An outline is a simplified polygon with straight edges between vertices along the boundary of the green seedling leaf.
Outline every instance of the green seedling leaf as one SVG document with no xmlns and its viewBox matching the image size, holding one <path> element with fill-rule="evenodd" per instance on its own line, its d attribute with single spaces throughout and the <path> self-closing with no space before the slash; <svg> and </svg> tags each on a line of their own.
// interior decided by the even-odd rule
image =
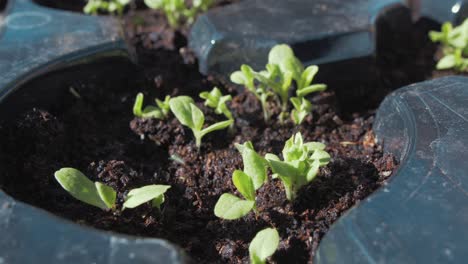
<svg viewBox="0 0 468 264">
<path fill-rule="evenodd" d="M 232 82 L 239 85 L 243 85 L 247 86 L 248 80 L 247 78 L 242 71 L 234 71 L 230 76 L 230 78 L 231 82 Z"/>
<path fill-rule="evenodd" d="M 305 87 L 310 86 L 315 76 L 318 72 L 319 68 L 315 65 L 311 65 L 304 70 L 301 75 L 300 81 L 298 84 L 298 90 L 305 88 Z"/>
<path fill-rule="evenodd" d="M 204 92 L 200 93 L 200 97 L 205 100 L 205 105 L 211 108 L 215 109 L 215 113 L 218 114 L 223 114 L 229 119 L 233 119 L 232 113 L 231 113 L 226 104 L 226 102 L 231 101 L 232 99 L 231 95 L 229 95 L 223 96 L 220 90 L 216 87 L 214 87 L 212 91 L 208 92 Z"/>
<path fill-rule="evenodd" d="M 319 160 L 315 160 L 312 164 L 306 176 L 307 182 L 311 182 L 318 174 L 319 170 L 319 168 L 321 165 L 320 161 Z"/>
<path fill-rule="evenodd" d="M 275 46 L 270 50 L 266 69 L 257 72 L 247 65 L 242 65 L 240 70 L 231 74 L 231 81 L 237 84 L 244 85 L 251 92 L 252 92 L 261 103 L 265 122 L 268 122 L 272 113 L 270 106 L 272 102 L 280 106 L 281 112 L 277 117 L 282 124 L 289 115 L 289 102 L 290 90 L 294 87 L 293 82 L 295 80 L 297 89 L 296 93 L 299 98 L 303 97 L 313 92 L 323 91 L 328 87 L 324 84 L 311 84 L 318 71 L 318 67 L 314 65 L 307 67 L 304 71 L 304 67 L 300 61 L 294 54 L 292 48 L 285 44 L 280 44 Z M 301 111 L 297 110 L 293 113 L 291 113 L 294 120 L 299 125 L 307 114 L 304 109 Z"/>
<path fill-rule="evenodd" d="M 267 228 L 259 232 L 258 232 L 250 244 L 249 248 L 249 252 L 250 258 L 252 264 L 262 264 L 266 263 L 266 259 L 273 255 L 277 249 L 279 245 L 279 235 L 276 229 L 272 228 Z"/>
<path fill-rule="evenodd" d="M 272 160 L 275 161 L 280 161 L 280 158 L 276 155 L 269 153 L 268 152 L 265 156 L 265 159 L 268 161 Z M 272 175 L 273 180 L 274 179 L 278 178 L 278 174 L 274 173 Z"/>
<path fill-rule="evenodd" d="M 223 129 L 229 127 L 233 122 L 233 120 L 229 120 L 216 123 L 202 130 L 205 120 L 203 112 L 194 104 L 194 100 L 187 96 L 178 96 L 180 97 L 171 98 L 169 102 L 171 110 L 179 121 L 184 125 L 192 129 L 192 131 L 196 140 L 196 146 L 200 148 L 202 138 L 207 134 L 217 130 Z"/>
<path fill-rule="evenodd" d="M 210 107 L 212 108 L 216 108 L 218 107 L 218 103 L 222 95 L 221 91 L 216 87 L 214 87 L 212 91 L 209 92 L 207 91 L 200 93 L 200 98 L 205 99 L 205 105 Z"/>
<path fill-rule="evenodd" d="M 265 156 L 265 159 L 268 161 L 272 160 L 275 161 L 280 161 L 280 159 L 277 155 L 269 153 L 268 152 Z"/>
<path fill-rule="evenodd" d="M 254 150 L 254 149 L 253 145 L 251 141 L 247 141 L 245 142 L 243 143 L 245 144 L 240 144 L 236 143 L 235 146 L 237 150 L 241 153 L 246 150 L 251 149 L 249 150 Z"/>
<path fill-rule="evenodd" d="M 330 154 L 323 150 L 315 150 L 311 157 L 312 160 L 316 160 L 320 162 L 320 166 L 324 166 L 328 164 L 330 160 Z"/>
<path fill-rule="evenodd" d="M 238 219 L 246 215 L 254 208 L 255 202 L 247 200 L 243 200 L 229 193 L 224 193 L 219 199 L 215 206 L 214 211 L 215 215 L 220 218 L 228 220 L 233 220 Z"/>
<path fill-rule="evenodd" d="M 194 103 L 193 99 L 187 96 L 180 96 L 170 99 L 169 103 L 170 107 L 171 110 L 179 121 L 184 125 L 192 129 L 195 129 L 195 124 L 193 120 L 192 113 L 192 106 Z"/>
<path fill-rule="evenodd" d="M 296 93 L 298 97 L 304 97 L 311 93 L 315 92 L 319 92 L 324 91 L 327 89 L 327 85 L 323 84 L 314 84 L 316 85 L 311 85 L 303 88 L 297 91 Z"/>
<path fill-rule="evenodd" d="M 83 8 L 83 12 L 89 14 L 98 14 L 99 11 L 107 12 L 113 14 L 111 13 L 116 13 L 121 16 L 123 12 L 126 5 L 128 5 L 130 1 L 128 0 L 88 0 L 87 5 Z"/>
<path fill-rule="evenodd" d="M 198 131 L 202 130 L 205 120 L 203 112 L 194 104 L 192 104 L 194 103 L 190 104 L 191 109 L 192 121 L 194 127 L 191 127 L 195 130 L 199 130 Z"/>
<path fill-rule="evenodd" d="M 167 117 L 170 111 L 170 107 L 169 102 L 171 98 L 169 95 L 165 97 L 164 101 L 162 101 L 158 99 L 155 100 L 157 105 L 164 116 Z"/>
<path fill-rule="evenodd" d="M 326 147 L 326 145 L 322 143 L 318 142 L 308 142 L 303 145 L 307 148 L 308 152 L 311 152 L 315 150 L 324 150 Z"/>
<path fill-rule="evenodd" d="M 133 108 L 133 113 L 136 117 L 145 118 L 152 118 L 163 119 L 165 116 L 162 111 L 158 107 L 150 106 L 145 107 L 142 111 L 144 96 L 142 93 L 139 93 L 136 98 L 135 101 Z"/>
<path fill-rule="evenodd" d="M 292 73 L 292 78 L 298 81 L 300 78 L 300 74 L 303 70 L 303 67 L 299 60 L 295 56 L 293 50 L 288 45 L 284 44 L 280 44 L 273 47 L 270 51 L 268 59 L 268 64 L 275 64 L 279 66 L 280 70 L 283 74 L 287 72 Z"/>
<path fill-rule="evenodd" d="M 201 131 L 202 136 L 206 135 L 207 134 L 217 130 L 221 130 L 226 128 L 233 124 L 233 120 L 227 120 L 225 121 L 219 122 L 212 125 L 206 128 Z"/>
<path fill-rule="evenodd" d="M 444 56 L 437 64 L 436 67 L 439 70 L 451 69 L 451 68 L 455 67 L 456 63 L 456 60 L 455 55 L 452 54 Z"/>
<path fill-rule="evenodd" d="M 157 208 L 160 210 L 161 209 L 161 205 L 163 204 L 165 200 L 165 196 L 163 195 L 161 195 L 157 197 L 152 200 L 152 207 Z"/>
<path fill-rule="evenodd" d="M 252 178 L 253 184 L 257 191 L 267 180 L 267 176 L 266 172 L 268 164 L 266 160 L 257 153 L 254 149 L 252 144 L 249 140 L 242 145 L 238 144 L 235 145 L 237 149 L 238 149 L 242 156 L 244 167 L 244 172 Z"/>
<path fill-rule="evenodd" d="M 162 6 L 163 8 L 164 0 L 144 0 L 144 3 L 149 7 L 153 9 L 160 9 Z"/>
<path fill-rule="evenodd" d="M 117 194 L 112 187 L 105 185 L 99 182 L 95 182 L 95 185 L 98 192 L 99 196 L 104 203 L 105 203 L 107 208 L 113 208 L 116 202 L 116 196 Z"/>
<path fill-rule="evenodd" d="M 233 182 L 237 189 L 247 200 L 251 201 L 255 201 L 255 191 L 251 177 L 242 171 L 238 170 L 235 170 L 232 177 Z"/>
<path fill-rule="evenodd" d="M 158 9 L 162 11 L 166 16 L 169 23 L 171 27 L 175 28 L 179 27 L 182 22 L 185 22 L 186 24 L 190 24 L 194 22 L 195 18 L 199 13 L 207 10 L 214 3 L 213 0 L 197 0 L 191 1 L 191 4 L 186 3 L 184 0 L 144 0 L 145 4 L 149 7 L 153 9 Z"/>
<path fill-rule="evenodd" d="M 266 157 L 274 174 L 281 179 L 285 187 L 286 195 L 289 200 L 294 200 L 300 188 L 313 180 L 317 176 L 320 167 L 328 164 L 330 160 L 330 155 L 325 150 L 325 145 L 319 142 L 304 142 L 302 135 L 297 132 L 294 136 L 287 140 L 282 152 L 285 161 L 281 161 L 278 156 L 271 154 L 267 154 Z"/>
<path fill-rule="evenodd" d="M 310 114 L 312 110 L 312 105 L 307 99 L 298 97 L 295 97 L 290 99 L 295 109 L 291 112 L 292 118 L 295 123 L 295 124 L 299 125 L 302 123 L 306 116 Z"/>
<path fill-rule="evenodd" d="M 138 93 L 136 97 L 135 102 L 133 108 L 133 114 L 138 117 L 142 117 L 143 115 L 143 110 L 142 112 L 144 96 L 142 93 Z"/>
<path fill-rule="evenodd" d="M 297 177 L 298 172 L 296 168 L 290 164 L 282 161 L 273 160 L 269 160 L 272 171 L 280 176 L 280 177 L 293 178 Z"/>
<path fill-rule="evenodd" d="M 165 185 L 150 185 L 132 190 L 128 193 L 122 208 L 134 208 L 152 200 L 157 198 L 160 200 L 159 196 L 163 196 L 164 194 L 172 186 Z M 158 201 L 155 201 L 156 205 L 160 205 Z"/>
<path fill-rule="evenodd" d="M 115 202 L 116 192 L 110 187 L 104 185 L 100 183 L 95 183 L 90 180 L 81 172 L 73 168 L 62 168 L 54 174 L 55 178 L 58 182 L 70 195 L 79 200 L 83 202 L 97 207 L 105 210 L 110 209 L 114 206 Z"/>
<path fill-rule="evenodd" d="M 437 63 L 436 68 L 440 70 L 453 69 L 463 72 L 468 70 L 468 58 L 463 56 L 468 56 L 468 19 L 464 19 L 466 20 L 460 25 L 454 28 L 451 23 L 445 23 L 442 25 L 441 32 L 431 31 L 429 35 L 432 41 L 442 43 L 442 49 L 445 55 L 441 60 Z"/>
<path fill-rule="evenodd" d="M 245 64 L 241 66 L 241 70 L 235 72 L 231 74 L 230 78 L 232 82 L 236 84 L 243 85 L 251 92 L 255 94 L 256 94 L 256 91 L 254 83 L 254 73 L 253 69 L 249 66 Z"/>
</svg>

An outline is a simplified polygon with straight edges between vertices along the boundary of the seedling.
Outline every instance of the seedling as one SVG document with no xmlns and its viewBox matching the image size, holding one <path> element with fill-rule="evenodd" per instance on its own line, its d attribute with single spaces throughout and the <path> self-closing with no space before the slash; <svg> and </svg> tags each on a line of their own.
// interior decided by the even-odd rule
<svg viewBox="0 0 468 264">
<path fill-rule="evenodd" d="M 293 104 L 294 108 L 291 112 L 291 116 L 293 120 L 296 125 L 300 125 L 302 123 L 306 116 L 310 114 L 312 110 L 312 105 L 308 100 L 303 97 L 302 98 L 298 97 L 294 97 L 290 99 L 292 104 Z"/>
<path fill-rule="evenodd" d="M 275 45 L 270 51 L 268 59 L 267 72 L 269 72 L 271 77 L 265 81 L 259 80 L 272 88 L 276 95 L 278 95 L 281 100 L 282 109 L 283 113 L 287 111 L 288 102 L 289 98 L 289 91 L 292 87 L 292 80 L 298 80 L 303 69 L 301 62 L 296 58 L 291 48 L 287 45 Z"/>
<path fill-rule="evenodd" d="M 445 55 L 442 59 L 440 59 L 436 66 L 437 69 L 442 70 L 450 69 L 452 68 L 456 70 L 461 72 L 468 71 L 468 58 L 464 58 L 462 54 L 462 50 L 460 49 L 456 49 L 453 53 Z"/>
<path fill-rule="evenodd" d="M 133 108 L 133 113 L 136 117 L 145 118 L 149 118 L 164 119 L 168 117 L 170 109 L 169 102 L 171 97 L 170 96 L 166 96 L 164 101 L 162 101 L 158 99 L 155 100 L 157 106 L 147 106 L 143 109 L 142 110 L 143 106 L 144 96 L 142 93 L 138 93 L 136 97 L 135 102 Z"/>
<path fill-rule="evenodd" d="M 301 133 L 297 133 L 286 142 L 282 152 L 284 160 L 282 162 L 277 155 L 272 154 L 268 154 L 264 157 L 267 159 L 274 174 L 273 178 L 279 177 L 285 187 L 287 199 L 291 201 L 295 199 L 300 188 L 313 180 L 317 175 L 319 171 L 319 168 L 328 164 L 330 160 L 330 155 L 325 150 L 325 145 L 318 142 L 310 142 L 304 143 Z"/>
<path fill-rule="evenodd" d="M 216 204 L 214 209 L 214 213 L 217 217 L 228 220 L 233 220 L 238 219 L 248 214 L 251 210 L 255 210 L 255 197 L 256 195 L 254 186 L 251 177 L 240 170 L 235 170 L 232 176 L 233 182 L 237 189 L 245 199 L 245 200 L 238 197 L 229 193 L 222 194 Z"/>
<path fill-rule="evenodd" d="M 99 182 L 93 182 L 86 177 L 82 172 L 73 168 L 62 168 L 54 174 L 55 178 L 61 186 L 75 198 L 85 203 L 95 206 L 104 210 L 111 210 L 115 209 L 116 194 L 115 190 L 111 187 L 103 184 Z"/>
<path fill-rule="evenodd" d="M 254 238 L 251 242 L 249 248 L 250 262 L 253 264 L 265 264 L 267 259 L 274 254 L 277 249 L 279 245 L 279 235 L 276 229 L 272 228 L 267 228 L 258 232 Z"/>
<path fill-rule="evenodd" d="M 217 217 L 229 220 L 234 220 L 242 217 L 249 213 L 252 210 L 256 211 L 255 198 L 256 200 L 256 191 L 267 181 L 266 172 L 267 163 L 265 159 L 255 152 L 251 142 L 247 142 L 242 145 L 238 144 L 236 146 L 241 153 L 244 165 L 244 171 L 238 170 L 234 171 L 232 178 L 234 184 L 237 189 L 246 200 L 241 199 L 234 195 L 228 193 L 222 194 L 215 207 L 214 212 Z"/>
<path fill-rule="evenodd" d="M 125 6 L 129 4 L 131 0 L 88 0 L 87 4 L 86 5 L 83 10 L 84 13 L 89 14 L 96 14 L 100 11 L 111 13 L 117 13 L 118 15 L 122 15 L 124 10 Z"/>
<path fill-rule="evenodd" d="M 261 102 L 265 117 L 271 116 L 267 101 L 273 95 L 280 106 L 282 111 L 278 118 L 283 122 L 288 110 L 290 90 L 292 89 L 294 80 L 296 87 L 296 93 L 297 97 L 301 98 L 311 93 L 316 92 L 323 91 L 328 87 L 324 84 L 311 84 L 318 71 L 318 67 L 314 65 L 305 68 L 297 57 L 296 58 L 293 51 L 288 45 L 282 44 L 273 47 L 270 51 L 268 59 L 268 63 L 265 70 L 256 73 L 252 68 L 247 65 L 242 65 L 240 70 L 231 74 L 231 81 L 237 84 L 243 85 L 250 91 L 254 93 Z"/>
<path fill-rule="evenodd" d="M 164 193 L 172 186 L 164 185 L 149 185 L 143 187 L 131 190 L 128 194 L 123 205 L 123 209 L 128 208 L 134 208 L 143 204 L 147 202 L 151 201 L 153 207 L 160 209 L 160 207 L 165 200 Z"/>
<path fill-rule="evenodd" d="M 117 194 L 115 190 L 111 187 L 99 182 L 93 182 L 86 177 L 82 172 L 73 168 L 63 168 L 58 171 L 56 171 L 54 176 L 61 186 L 75 198 L 83 202 L 100 208 L 104 210 L 115 210 L 116 196 Z M 161 204 L 164 202 L 164 193 L 171 187 L 167 185 L 150 185 L 135 189 L 134 189 L 129 192 L 123 205 L 123 209 L 128 208 L 134 208 L 144 203 L 151 201 L 153 207 L 160 209 Z"/>
<path fill-rule="evenodd" d="M 324 84 L 312 84 L 312 80 L 313 81 L 315 76 L 318 72 L 319 70 L 318 66 L 314 65 L 312 65 L 308 67 L 301 73 L 299 80 L 296 80 L 297 86 L 296 95 L 299 97 L 304 97 L 312 93 L 325 91 L 328 87 Z"/>
<path fill-rule="evenodd" d="M 194 135 L 196 141 L 196 145 L 198 149 L 200 149 L 202 138 L 209 133 L 218 130 L 224 129 L 230 126 L 233 122 L 233 120 L 228 120 L 216 123 L 204 129 L 203 128 L 204 123 L 205 119 L 203 112 L 196 106 L 192 98 L 185 96 L 179 96 L 174 98 L 170 99 L 169 104 L 171 110 L 182 125 L 189 127 L 192 131 Z"/>
<path fill-rule="evenodd" d="M 250 66 L 244 64 L 241 66 L 240 71 L 237 71 L 231 74 L 230 78 L 232 82 L 240 85 L 244 85 L 250 92 L 252 92 L 261 103 L 263 113 L 264 121 L 267 122 L 269 121 L 271 113 L 269 112 L 268 105 L 268 99 L 274 94 L 266 89 L 265 85 L 260 85 L 256 89 L 255 83 L 255 79 L 254 75 L 257 75 Z"/>
<path fill-rule="evenodd" d="M 452 68 L 458 71 L 468 71 L 468 18 L 459 26 L 455 27 L 449 22 L 443 24 L 442 27 L 441 32 L 431 31 L 429 32 L 429 36 L 433 42 L 440 42 L 442 45 L 442 49 L 444 53 L 444 57 L 440 59 L 436 67 L 438 70 L 450 69 Z"/>
<path fill-rule="evenodd" d="M 186 22 L 188 24 L 192 24 L 197 16 L 200 12 L 205 12 L 213 4 L 213 0 L 193 0 L 190 8 L 185 2 L 185 0 L 144 0 L 145 4 L 149 7 L 153 9 L 158 9 L 164 12 L 167 17 L 170 26 L 174 28 L 179 27 L 182 22 Z"/>
<path fill-rule="evenodd" d="M 267 182 L 267 174 L 266 170 L 268 166 L 268 162 L 253 149 L 253 144 L 249 141 L 242 144 L 237 144 L 235 145 L 238 150 L 241 154 L 243 161 L 244 168 L 244 172 L 249 175 L 252 180 L 255 190 L 258 190 L 263 184 Z"/>
<path fill-rule="evenodd" d="M 209 107 L 214 109 L 216 114 L 222 114 L 227 118 L 230 120 L 234 119 L 232 114 L 228 107 L 227 108 L 226 102 L 233 100 L 231 95 L 225 95 L 224 97 L 220 90 L 216 87 L 215 87 L 209 92 L 206 91 L 199 94 L 200 98 L 205 99 L 205 105 Z"/>
</svg>

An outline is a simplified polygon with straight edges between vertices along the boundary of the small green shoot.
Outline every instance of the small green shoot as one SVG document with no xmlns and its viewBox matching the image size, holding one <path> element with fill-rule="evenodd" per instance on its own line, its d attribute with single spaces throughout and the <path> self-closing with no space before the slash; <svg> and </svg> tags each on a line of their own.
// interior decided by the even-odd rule
<svg viewBox="0 0 468 264">
<path fill-rule="evenodd" d="M 95 15 L 99 13 L 100 11 L 109 13 L 113 14 L 117 13 L 120 17 L 122 15 L 125 7 L 129 4 L 131 0 L 88 0 L 87 4 L 86 5 L 83 10 L 83 12 L 87 14 L 91 14 Z"/>
<path fill-rule="evenodd" d="M 227 193 L 222 194 L 216 204 L 214 210 L 215 215 L 220 218 L 228 220 L 233 220 L 238 219 L 248 214 L 251 210 L 255 209 L 255 197 L 256 195 L 254 186 L 251 177 L 239 170 L 235 170 L 232 176 L 233 182 L 237 189 L 242 195 L 246 200 L 244 200 L 234 195 Z"/>
<path fill-rule="evenodd" d="M 441 32 L 434 31 L 430 31 L 429 34 L 430 39 L 434 42 L 440 42 L 442 45 L 442 49 L 444 56 L 439 61 L 435 67 L 439 70 L 453 69 L 457 71 L 464 72 L 468 71 L 468 19 L 466 19 L 460 26 L 454 27 L 451 23 L 447 22 L 442 25 Z"/>
<path fill-rule="evenodd" d="M 123 209 L 128 208 L 134 208 L 143 204 L 150 201 L 152 202 L 152 206 L 160 209 L 161 204 L 165 201 L 164 194 L 171 186 L 167 185 L 149 185 L 143 187 L 131 190 L 128 194 L 123 205 Z"/>
<path fill-rule="evenodd" d="M 277 230 L 273 228 L 267 228 L 258 232 L 254 238 L 251 242 L 249 248 L 250 262 L 253 264 L 265 264 L 267 259 L 273 255 L 278 248 L 280 239 Z"/>
<path fill-rule="evenodd" d="M 228 220 L 234 220 L 242 217 L 249 213 L 253 209 L 256 213 L 256 207 L 255 203 L 256 197 L 256 192 L 267 180 L 266 169 L 268 165 L 267 161 L 255 151 L 251 142 L 250 141 L 243 144 L 236 144 L 236 147 L 242 155 L 244 166 L 244 171 L 238 170 L 234 171 L 232 178 L 234 184 L 237 189 L 246 200 L 244 200 L 228 193 L 223 194 L 218 201 L 214 211 L 216 216 Z"/>
<path fill-rule="evenodd" d="M 242 65 L 240 70 L 231 74 L 230 78 L 232 82 L 244 86 L 260 100 L 264 114 L 265 121 L 268 121 L 272 111 L 268 107 L 268 101 L 273 97 L 282 110 L 278 117 L 281 122 L 283 122 L 288 113 L 288 108 L 290 100 L 290 92 L 295 83 L 297 96 L 302 102 L 302 98 L 314 92 L 324 91 L 327 87 L 325 84 L 311 84 L 318 71 L 318 67 L 314 65 L 305 68 L 300 61 L 294 54 L 293 50 L 287 45 L 281 44 L 275 46 L 269 51 L 268 62 L 264 70 L 259 72 L 254 71 L 249 65 Z"/>
<path fill-rule="evenodd" d="M 245 64 L 241 66 L 240 71 L 237 71 L 231 74 L 230 78 L 232 82 L 240 85 L 244 85 L 249 91 L 255 95 L 257 99 L 261 102 L 261 105 L 263 113 L 264 121 L 268 122 L 271 114 L 268 108 L 268 102 L 269 98 L 273 96 L 273 93 L 267 90 L 265 85 L 259 85 L 258 88 L 255 85 L 255 76 L 261 76 L 252 70 L 251 66 L 245 65 Z"/>
<path fill-rule="evenodd" d="M 196 145 L 198 149 L 200 149 L 202 138 L 209 133 L 217 130 L 221 130 L 226 128 L 230 126 L 233 122 L 233 120 L 228 120 L 216 123 L 208 127 L 203 129 L 205 118 L 203 113 L 195 104 L 192 98 L 185 96 L 177 96 L 179 97 L 172 98 L 169 102 L 171 110 L 182 125 L 189 127 L 192 131 L 194 135 L 196 141 Z"/>
<path fill-rule="evenodd" d="M 183 23 L 192 24 L 199 13 L 204 12 L 214 3 L 214 0 L 193 0 L 191 6 L 188 6 L 185 2 L 185 0 L 144 0 L 145 4 L 150 8 L 160 10 L 165 13 L 166 16 L 171 27 L 175 28 L 179 27 Z"/>
<path fill-rule="evenodd" d="M 104 210 L 115 210 L 117 193 L 113 188 L 99 182 L 93 182 L 86 177 L 82 172 L 73 168 L 63 168 L 55 172 L 54 176 L 60 185 L 75 198 L 85 203 L 95 206 Z M 144 203 L 151 201 L 153 207 L 160 209 L 161 204 L 164 202 L 164 193 L 171 187 L 167 185 L 150 185 L 135 189 L 129 191 L 129 192 L 123 205 L 123 209 L 128 208 L 134 208 Z"/>
<path fill-rule="evenodd" d="M 273 154 L 268 154 L 264 157 L 267 159 L 274 174 L 273 178 L 279 177 L 283 183 L 285 187 L 287 199 L 291 201 L 296 198 L 298 190 L 305 185 L 313 180 L 317 175 L 319 171 L 319 168 L 328 164 L 330 160 L 330 155 L 325 150 L 325 145 L 318 142 L 310 142 L 304 143 L 301 133 L 297 133 L 286 142 L 282 152 L 284 160 L 282 162 L 279 157 Z"/>
<path fill-rule="evenodd" d="M 237 144 L 235 145 L 238 150 L 242 156 L 244 168 L 244 172 L 251 177 L 255 190 L 258 190 L 263 184 L 267 182 L 267 172 L 268 162 L 254 150 L 252 142 L 248 141 L 243 144 Z"/>
<path fill-rule="evenodd" d="M 466 58 L 463 57 L 461 49 L 456 49 L 453 53 L 445 55 L 444 57 L 440 59 L 436 66 L 437 70 L 455 69 L 456 71 L 463 72 L 468 71 L 468 57 Z"/>
<path fill-rule="evenodd" d="M 220 90 L 216 87 L 214 87 L 210 92 L 206 91 L 199 94 L 200 98 L 205 99 L 205 105 L 209 107 L 214 109 L 216 114 L 223 115 L 230 120 L 234 119 L 232 114 L 228 107 L 227 108 L 226 102 L 233 100 L 231 95 L 223 95 Z"/>
<path fill-rule="evenodd" d="M 168 117 L 168 116 L 170 112 L 170 107 L 169 102 L 172 96 L 166 95 L 164 101 L 162 101 L 156 98 L 155 100 L 158 107 L 162 113 L 164 117 Z"/>
<path fill-rule="evenodd" d="M 133 108 L 133 113 L 136 117 L 145 118 L 149 118 L 164 119 L 168 117 L 170 109 L 169 102 L 171 98 L 170 96 L 166 96 L 164 101 L 162 101 L 158 99 L 155 100 L 157 105 L 158 106 L 146 106 L 143 110 L 143 105 L 144 97 L 143 93 L 138 93 L 136 97 L 135 102 Z"/>
<path fill-rule="evenodd" d="M 293 104 L 294 108 L 291 112 L 291 115 L 292 119 L 296 125 L 300 125 L 303 121 L 307 115 L 309 115 L 312 111 L 312 105 L 306 98 L 302 97 L 302 98 L 298 97 L 294 97 L 290 99 L 292 104 Z"/>
<path fill-rule="evenodd" d="M 99 182 L 93 182 L 86 177 L 82 172 L 73 168 L 62 168 L 54 173 L 55 178 L 61 186 L 75 198 L 85 203 L 95 206 L 104 210 L 109 210 L 115 208 L 116 192 L 110 187 Z"/>
<path fill-rule="evenodd" d="M 311 84 L 319 70 L 318 66 L 314 65 L 310 65 L 312 66 L 307 67 L 301 74 L 299 79 L 296 80 L 297 84 L 296 96 L 300 97 L 304 97 L 312 93 L 325 91 L 328 87 L 324 84 Z"/>
</svg>

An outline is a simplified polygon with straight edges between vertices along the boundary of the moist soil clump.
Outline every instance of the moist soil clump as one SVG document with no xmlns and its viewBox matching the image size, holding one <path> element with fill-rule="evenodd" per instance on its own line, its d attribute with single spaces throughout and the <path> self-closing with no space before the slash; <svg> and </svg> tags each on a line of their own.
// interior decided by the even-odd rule
<svg viewBox="0 0 468 264">
<path fill-rule="evenodd" d="M 199 75 L 195 58 L 187 48 L 186 28 L 175 30 L 169 29 L 163 17 L 157 11 L 129 11 L 124 18 L 127 38 L 137 52 L 139 73 L 128 77 L 135 85 L 112 85 L 108 83 L 84 82 L 76 89 L 80 97 L 67 93 L 62 101 L 68 104 L 44 108 L 32 108 L 11 122 L 0 125 L 0 165 L 3 169 L 0 179 L 1 188 L 16 198 L 83 225 L 139 236 L 163 238 L 175 243 L 186 251 L 194 263 L 244 263 L 248 261 L 248 244 L 259 230 L 265 227 L 277 227 L 281 238 L 279 249 L 271 259 L 277 263 L 311 263 L 318 244 L 331 225 L 346 211 L 386 183 L 397 167 L 396 158 L 383 153 L 382 146 L 377 144 L 372 129 L 375 113 L 373 107 L 355 112 L 342 105 L 335 87 L 309 98 L 314 105 L 313 114 L 299 127 L 291 123 L 279 124 L 274 115 L 270 123 L 263 122 L 260 105 L 252 95 L 229 85 L 224 85 L 214 77 Z M 292 203 L 287 201 L 282 183 L 269 177 L 269 182 L 258 190 L 257 203 L 260 213 L 257 217 L 252 213 L 240 220 L 226 221 L 213 216 L 214 205 L 222 193 L 236 193 L 231 177 L 234 170 L 243 168 L 242 159 L 234 144 L 251 140 L 259 154 L 280 153 L 286 140 L 300 130 L 306 141 L 319 141 L 325 143 L 332 159 L 313 182 L 301 189 L 297 199 Z M 209 90 L 215 85 L 234 96 L 229 105 L 236 120 L 233 133 L 218 131 L 206 136 L 199 151 L 195 146 L 192 132 L 177 121 L 172 115 L 166 120 L 134 118 L 131 111 L 135 95 L 140 91 L 145 94 L 146 102 L 155 97 L 162 99 L 166 95 L 188 95 L 198 98 L 198 92 Z M 53 177 L 54 172 L 63 167 L 74 167 L 84 172 L 90 179 L 108 184 L 118 191 L 117 208 L 121 207 L 128 190 L 150 184 L 171 184 L 160 212 L 147 204 L 132 210 L 108 212 L 84 204 L 74 199 L 60 187 Z M 425 39 L 424 44 L 411 50 L 414 60 L 404 59 L 408 55 L 383 54 L 374 66 L 379 74 L 377 82 L 372 82 L 373 88 L 386 94 L 404 83 L 428 79 L 441 73 L 433 72 L 435 47 Z M 224 119 L 197 100 L 206 117 L 206 123 L 211 124 Z M 416 26 L 413 34 L 416 39 L 426 34 L 428 25 Z M 416 74 L 402 75 L 402 69 L 412 69 L 414 65 L 423 65 Z M 377 105 L 381 98 L 376 98 L 368 105 Z"/>
</svg>

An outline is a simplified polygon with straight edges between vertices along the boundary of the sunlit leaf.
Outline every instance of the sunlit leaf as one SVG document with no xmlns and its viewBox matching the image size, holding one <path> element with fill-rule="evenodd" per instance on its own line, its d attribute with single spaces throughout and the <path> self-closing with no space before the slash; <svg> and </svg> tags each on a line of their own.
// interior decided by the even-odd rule
<svg viewBox="0 0 468 264">
<path fill-rule="evenodd" d="M 266 262 L 266 259 L 274 254 L 278 247 L 280 238 L 278 233 L 276 229 L 272 228 L 267 228 L 257 233 L 253 240 L 251 242 L 249 248 L 249 252 L 251 263 L 256 264 L 262 264 Z"/>
<path fill-rule="evenodd" d="M 243 200 L 229 193 L 224 193 L 219 199 L 214 208 L 214 212 L 217 217 L 222 218 L 228 220 L 233 220 L 238 219 L 246 215 L 253 209 L 255 202 L 247 200 Z"/>
</svg>

